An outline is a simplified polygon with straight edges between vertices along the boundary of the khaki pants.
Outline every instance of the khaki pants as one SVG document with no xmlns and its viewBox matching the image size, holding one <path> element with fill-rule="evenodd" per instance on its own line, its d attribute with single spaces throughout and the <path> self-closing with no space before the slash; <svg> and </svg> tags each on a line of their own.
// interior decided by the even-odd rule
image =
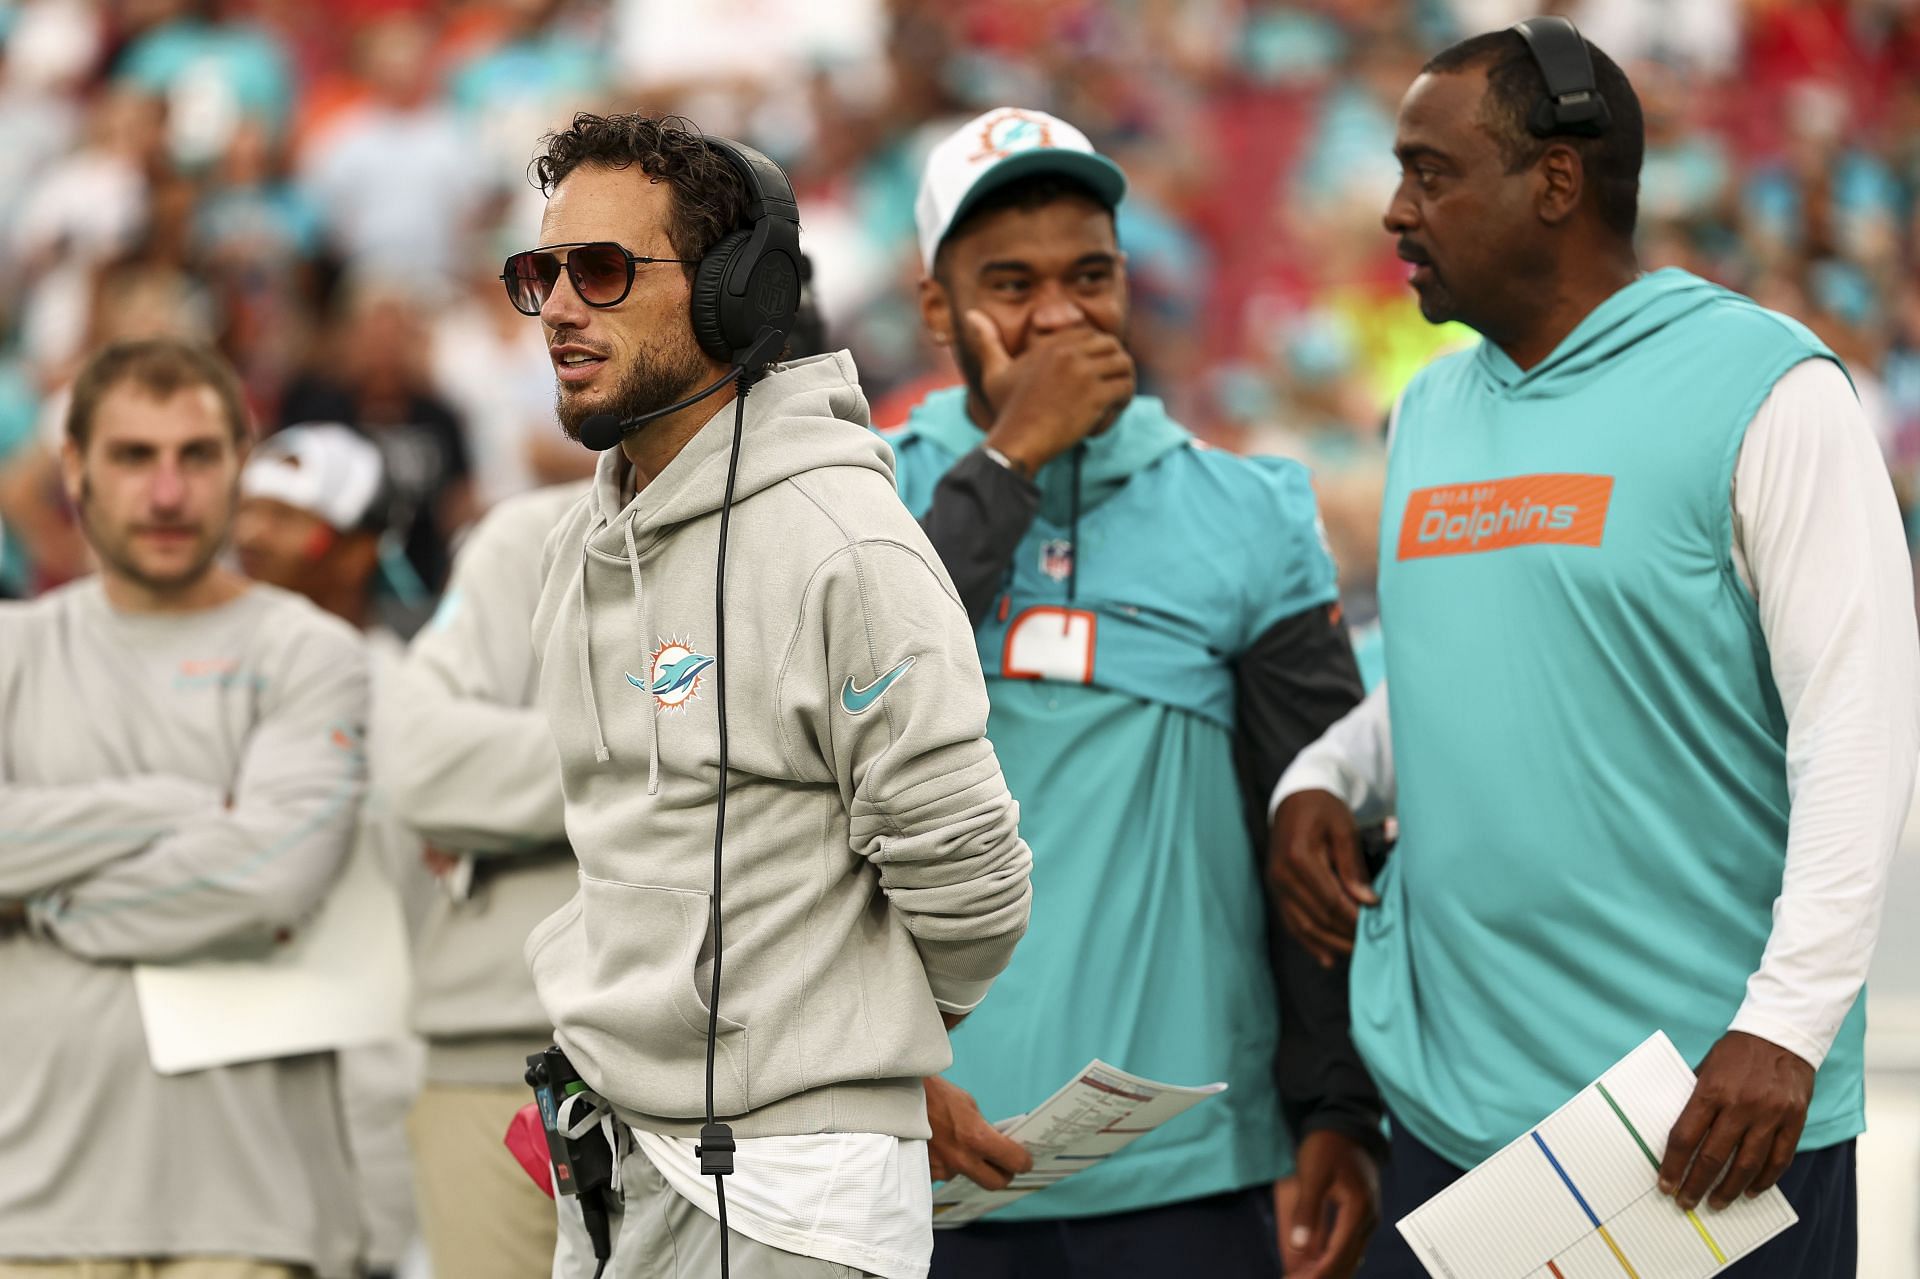
<svg viewBox="0 0 1920 1279">
<path fill-rule="evenodd" d="M 420 1221 L 437 1279 L 537 1279 L 551 1272 L 556 1233 L 555 1206 L 532 1181 L 503 1143 L 512 1116 L 533 1097 L 527 1088 L 427 1084 L 422 1091 L 409 1119 Z"/>
<path fill-rule="evenodd" d="M 307 1268 L 234 1257 L 189 1257 L 171 1258 L 20 1262 L 0 1261 L 0 1279 L 310 1279 L 311 1271 Z"/>
</svg>

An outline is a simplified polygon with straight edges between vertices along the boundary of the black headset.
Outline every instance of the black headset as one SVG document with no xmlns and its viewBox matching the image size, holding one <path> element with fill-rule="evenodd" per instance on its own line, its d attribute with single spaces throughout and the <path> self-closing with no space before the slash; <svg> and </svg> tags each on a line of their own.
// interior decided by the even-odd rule
<svg viewBox="0 0 1920 1279">
<path fill-rule="evenodd" d="M 1545 81 L 1546 93 L 1532 108 L 1526 125 L 1535 137 L 1566 135 L 1600 137 L 1611 124 L 1609 108 L 1598 92 L 1589 47 L 1572 22 L 1560 16 L 1530 18 L 1510 28 L 1525 42 Z"/>
<path fill-rule="evenodd" d="M 709 137 L 704 141 L 740 175 L 748 194 L 747 228 L 729 233 L 701 257 L 692 287 L 691 320 L 702 349 L 715 358 L 745 366 L 764 330 L 771 329 L 783 340 L 792 330 L 799 306 L 801 287 L 798 208 L 788 178 L 778 165 L 756 150 L 725 138 Z"/>
</svg>

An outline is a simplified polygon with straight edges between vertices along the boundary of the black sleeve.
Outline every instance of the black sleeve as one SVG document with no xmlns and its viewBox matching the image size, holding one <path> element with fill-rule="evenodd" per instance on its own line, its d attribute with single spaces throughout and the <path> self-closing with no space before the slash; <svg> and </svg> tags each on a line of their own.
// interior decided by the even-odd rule
<svg viewBox="0 0 1920 1279">
<path fill-rule="evenodd" d="M 993 460 L 984 451 L 976 450 L 962 458 L 939 481 L 928 511 L 920 523 L 960 594 L 972 625 L 976 627 L 985 619 L 1000 588 L 1014 552 L 1026 534 L 1039 508 L 1039 488 L 1031 481 Z"/>
<path fill-rule="evenodd" d="M 1269 838 L 1266 808 L 1271 793 L 1293 758 L 1363 699 L 1363 687 L 1347 632 L 1336 606 L 1317 606 L 1280 620 L 1255 642 L 1238 662 L 1236 756 L 1263 881 Z M 1269 951 L 1279 1000 L 1282 1033 L 1275 1068 L 1284 1116 L 1296 1142 L 1312 1131 L 1334 1130 L 1354 1138 L 1378 1155 L 1384 1154 L 1382 1102 L 1350 1039 L 1346 962 L 1324 969 L 1285 929 L 1271 908 L 1268 921 Z"/>
</svg>

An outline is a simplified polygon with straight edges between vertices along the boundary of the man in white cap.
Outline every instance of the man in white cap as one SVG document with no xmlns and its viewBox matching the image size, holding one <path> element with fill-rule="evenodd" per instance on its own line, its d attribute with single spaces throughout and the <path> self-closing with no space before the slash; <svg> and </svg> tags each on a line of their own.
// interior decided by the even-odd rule
<svg viewBox="0 0 1920 1279">
<path fill-rule="evenodd" d="M 376 622 L 374 603 L 389 496 L 382 453 L 369 438 L 343 425 L 315 423 L 285 428 L 255 446 L 242 473 L 234 529 L 234 547 L 247 576 L 302 596 L 360 629 L 368 640 L 373 700 L 381 699 L 401 650 L 399 637 Z M 404 1124 L 419 1082 L 423 1053 L 419 1043 L 400 1038 L 340 1050 L 340 1083 L 363 1227 L 361 1259 L 368 1279 L 395 1274 L 404 1259 L 416 1229 L 411 1165 Z M 421 844 L 395 822 L 376 793 L 370 792 L 357 830 L 355 855 L 367 858 L 399 884 L 424 881 Z"/>
<path fill-rule="evenodd" d="M 235 548 L 247 575 L 308 597 L 321 607 L 365 631 L 373 619 L 371 592 L 379 570 L 381 537 L 385 528 L 385 469 L 380 449 L 363 435 L 343 425 L 315 423 L 282 429 L 256 446 L 243 473 L 234 533 Z"/>
<path fill-rule="evenodd" d="M 1300 1183 L 1324 1206 L 1284 1248 L 1287 1275 L 1348 1275 L 1374 1215 L 1379 1101 L 1346 1036 L 1344 970 L 1321 969 L 1291 941 L 1271 952 L 1257 853 L 1267 843 L 1258 804 L 1294 754 L 1360 700 L 1361 690 L 1306 472 L 1294 463 L 1209 451 L 1134 386 L 1125 266 L 1115 226 L 1126 178 L 1071 124 L 1041 112 L 1003 107 L 967 123 L 931 151 L 916 209 L 925 272 L 919 301 L 930 336 L 953 351 L 964 384 L 926 397 L 894 440 L 899 488 L 940 554 L 970 614 L 991 703 L 989 730 L 1036 853 L 1033 927 L 998 989 L 954 1034 L 954 1067 L 927 1083 L 934 1173 L 998 1187 L 1025 1166 L 1026 1153 L 985 1122 L 1027 1110 L 1094 1057 L 1171 1083 L 1227 1082 L 1228 1091 L 1070 1179 L 936 1240 L 933 1276 L 1143 1276 L 1182 1272 L 1278 1275 L 1273 1183 L 1290 1172 L 1289 1131 L 1299 1146 Z"/>
</svg>

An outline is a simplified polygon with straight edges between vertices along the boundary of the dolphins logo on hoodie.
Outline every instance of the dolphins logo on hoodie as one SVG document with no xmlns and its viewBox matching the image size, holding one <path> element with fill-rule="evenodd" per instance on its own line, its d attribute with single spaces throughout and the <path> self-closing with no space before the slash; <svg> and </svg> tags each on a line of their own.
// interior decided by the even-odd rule
<svg viewBox="0 0 1920 1279">
<path fill-rule="evenodd" d="M 681 709 L 698 694 L 705 671 L 714 664 L 715 658 L 695 651 L 687 641 L 663 639 L 651 655 L 648 677 L 645 681 L 625 672 L 629 684 L 651 694 L 660 707 L 670 710 Z"/>
</svg>

